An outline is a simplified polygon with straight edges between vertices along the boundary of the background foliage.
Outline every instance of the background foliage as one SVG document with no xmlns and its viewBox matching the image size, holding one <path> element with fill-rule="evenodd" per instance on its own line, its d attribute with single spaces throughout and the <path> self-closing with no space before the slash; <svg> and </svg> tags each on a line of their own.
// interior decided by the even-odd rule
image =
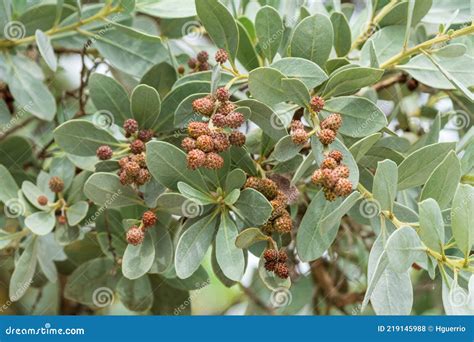
<svg viewBox="0 0 474 342">
<path fill-rule="evenodd" d="M 148 314 L 171 315 L 206 314 L 474 314 L 474 267 L 471 251 L 474 240 L 474 94 L 474 28 L 469 0 L 281 1 L 277 0 L 241 1 L 194 0 L 20 1 L 4 0 L 0 5 L 0 305 L 4 314 Z M 182 144 L 191 122 L 214 122 L 216 107 L 210 121 L 196 105 L 196 99 L 215 99 L 218 87 L 230 91 L 229 105 L 246 119 L 238 130 L 245 134 L 245 146 L 234 142 L 203 166 L 193 170 Z M 316 170 L 326 168 L 328 152 L 341 151 L 350 191 L 337 198 L 316 184 Z M 288 277 L 269 272 L 262 253 L 267 249 L 284 249 Z M 258 187 L 249 186 L 248 176 L 272 181 L 286 200 L 277 219 L 274 198 Z M 140 180 L 123 179 L 121 159 L 132 155 L 133 148 L 140 148 Z M 343 119 L 335 137 L 325 144 L 321 133 L 330 120 L 337 114 Z M 137 122 L 147 149 L 130 145 L 138 133 L 126 133 L 132 118 Z M 105 144 L 112 150 L 112 158 L 97 158 L 97 149 Z M 145 210 L 155 213 L 158 219 L 146 230 Z M 52 177 L 59 177 L 63 185 L 57 192 L 50 190 Z M 218 50 L 229 59 L 218 64 L 213 57 Z M 131 230 L 140 243 L 132 244 Z"/>
</svg>

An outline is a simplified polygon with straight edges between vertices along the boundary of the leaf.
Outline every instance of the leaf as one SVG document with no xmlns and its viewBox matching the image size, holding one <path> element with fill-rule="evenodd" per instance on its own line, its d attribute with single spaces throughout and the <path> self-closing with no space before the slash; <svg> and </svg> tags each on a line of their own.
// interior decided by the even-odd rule
<svg viewBox="0 0 474 342">
<path fill-rule="evenodd" d="M 173 263 L 174 249 L 173 242 L 166 226 L 159 221 L 155 224 L 155 227 L 150 233 L 152 237 L 155 248 L 155 258 L 149 273 L 163 273 L 170 269 Z"/>
<path fill-rule="evenodd" d="M 392 212 L 394 203 L 397 193 L 397 187 L 398 171 L 397 164 L 390 160 L 388 158 L 382 162 L 379 162 L 376 171 L 374 178 L 373 185 L 373 190 L 372 190 L 374 198 L 380 206 L 380 210 L 387 210 Z"/>
<path fill-rule="evenodd" d="M 153 290 L 148 276 L 144 276 L 137 279 L 133 280 L 123 277 L 118 282 L 116 290 L 119 297 L 121 301 L 128 310 L 142 312 L 150 309 L 153 303 Z"/>
<path fill-rule="evenodd" d="M 283 37 L 284 29 L 282 20 L 278 12 L 273 7 L 267 6 L 263 6 L 258 11 L 255 18 L 255 25 L 256 35 L 259 42 L 259 46 L 262 50 L 264 55 L 270 64 L 278 51 L 280 45 Z"/>
<path fill-rule="evenodd" d="M 238 234 L 238 229 L 231 217 L 226 213 L 221 215 L 220 225 L 217 232 L 215 244 L 217 261 L 225 276 L 230 279 L 236 281 L 240 281 L 245 271 L 245 260 L 243 251 L 235 245 L 236 238 Z"/>
<path fill-rule="evenodd" d="M 95 203 L 99 205 L 105 205 L 110 208 L 116 208 L 138 204 L 142 204 L 142 202 L 135 191 L 129 186 L 122 185 L 117 175 L 103 172 L 99 172 L 90 176 L 84 186 L 84 194 Z"/>
<path fill-rule="evenodd" d="M 31 238 L 28 242 L 23 252 L 19 258 L 16 263 L 15 268 L 10 279 L 9 292 L 9 296 L 10 300 L 15 301 L 19 300 L 25 293 L 32 283 L 36 268 L 37 262 L 37 238 Z"/>
<path fill-rule="evenodd" d="M 247 30 L 241 22 L 237 21 L 237 25 L 239 34 L 239 45 L 237 54 L 237 58 L 242 65 L 249 71 L 259 67 L 259 61 L 257 53 Z"/>
<path fill-rule="evenodd" d="M 291 181 L 291 185 L 295 185 L 301 177 L 303 177 L 313 165 L 315 159 L 313 154 L 311 153 L 310 153 L 304 157 L 304 159 L 298 167 L 294 173 L 293 177 Z"/>
<path fill-rule="evenodd" d="M 381 65 L 382 64 L 392 57 L 399 53 L 402 49 L 404 41 L 406 28 L 404 25 L 396 25 L 382 28 L 370 37 L 361 49 L 361 65 L 366 66 L 370 65 L 370 61 L 375 57 Z M 373 44 L 373 48 L 376 52 L 376 56 L 371 57 L 370 50 Z"/>
<path fill-rule="evenodd" d="M 45 62 L 52 71 L 55 72 L 57 68 L 57 60 L 52 46 L 49 37 L 45 33 L 40 30 L 36 30 L 35 34 L 36 42 L 39 51 Z"/>
<path fill-rule="evenodd" d="M 352 94 L 364 87 L 372 85 L 378 81 L 384 75 L 384 70 L 366 67 L 352 67 L 354 68 L 345 69 L 338 71 L 331 75 L 324 88 L 323 95 L 326 98 L 332 97 L 344 94 Z"/>
<path fill-rule="evenodd" d="M 343 119 L 343 122 L 339 132 L 352 137 L 364 137 L 370 134 L 377 132 L 387 125 L 387 120 L 381 109 L 371 101 L 365 98 L 353 96 L 344 96 L 331 99 L 326 102 L 323 113 L 324 118 L 328 116 L 332 113 L 340 113 Z"/>
<path fill-rule="evenodd" d="M 466 257 L 469 256 L 474 240 L 474 225 L 471 223 L 474 222 L 474 187 L 466 184 L 459 184 L 459 185 L 454 197 L 451 209 L 451 226 L 453 235 L 459 248 Z"/>
<path fill-rule="evenodd" d="M 440 207 L 434 199 L 429 198 L 419 203 L 419 219 L 420 229 L 417 231 L 421 239 L 426 246 L 442 254 L 445 236 L 444 223 Z"/>
<path fill-rule="evenodd" d="M 385 249 L 389 260 L 390 268 L 396 272 L 401 273 L 406 273 L 415 261 L 419 260 L 424 256 L 425 248 L 422 243 L 416 232 L 412 227 L 405 226 L 397 229 L 395 232 L 391 234 L 387 241 Z"/>
<path fill-rule="evenodd" d="M 233 209 L 239 216 L 243 220 L 252 226 L 257 226 L 261 225 L 267 221 L 270 216 L 272 209 L 271 205 L 264 195 L 253 189 L 249 188 L 242 191 L 238 200 L 234 205 Z"/>
<path fill-rule="evenodd" d="M 55 200 L 54 199 L 54 195 L 49 194 L 42 191 L 35 185 L 32 183 L 28 181 L 24 181 L 22 184 L 21 190 L 23 194 L 33 206 L 41 210 L 49 210 L 48 206 L 47 205 L 43 206 L 39 204 L 37 200 L 39 196 L 43 195 L 47 196 L 49 201 Z"/>
<path fill-rule="evenodd" d="M 176 247 L 175 258 L 175 267 L 177 276 L 182 279 L 185 279 L 192 275 L 199 267 L 207 251 L 212 243 L 217 226 L 218 219 L 216 214 L 211 214 L 200 219 L 190 226 L 181 236 Z"/>
<path fill-rule="evenodd" d="M 93 35 L 96 40 L 94 44 L 101 55 L 107 59 L 109 63 L 116 68 L 133 76 L 140 78 L 151 68 L 155 65 L 169 60 L 169 53 L 159 37 L 146 34 L 131 28 L 127 26 L 123 26 L 112 20 L 113 28 L 107 30 L 101 35 Z"/>
<path fill-rule="evenodd" d="M 179 128 L 186 128 L 191 121 L 196 120 L 197 115 L 194 113 L 193 104 L 192 106 L 193 101 L 199 98 L 202 98 L 208 95 L 208 93 L 195 93 L 197 94 L 192 94 L 187 97 L 180 102 L 176 109 L 174 113 L 174 127 Z"/>
<path fill-rule="evenodd" d="M 203 178 L 199 170 L 190 170 L 187 166 L 185 153 L 169 143 L 156 141 L 152 141 L 146 144 L 147 154 L 147 164 L 151 174 L 159 183 L 172 190 L 177 190 L 177 183 L 180 181 L 184 182 L 194 187 L 199 190 L 206 190 L 207 187 Z"/>
<path fill-rule="evenodd" d="M 361 139 L 352 145 L 349 149 L 349 150 L 354 157 L 355 161 L 358 162 L 371 148 L 381 137 L 383 135 L 380 133 L 375 133 L 373 134 L 365 137 Z"/>
<path fill-rule="evenodd" d="M 322 218 L 319 224 L 323 233 L 326 233 L 334 227 L 338 227 L 342 218 L 362 197 L 358 191 L 353 191 L 348 197 L 344 198 L 343 202 L 333 211 L 326 216 Z"/>
<path fill-rule="evenodd" d="M 159 93 L 153 88 L 149 86 L 141 84 L 137 86 L 133 91 L 131 97 L 131 110 L 133 118 L 139 123 L 140 128 L 144 128 L 148 129 L 153 127 L 159 118 L 161 107 L 161 101 Z"/>
<path fill-rule="evenodd" d="M 229 205 L 233 205 L 236 202 L 240 196 L 240 190 L 238 189 L 233 189 L 224 199 L 224 203 L 229 206 Z"/>
<path fill-rule="evenodd" d="M 36 235 L 45 235 L 51 232 L 55 226 L 56 220 L 54 215 L 54 211 L 46 212 L 41 211 L 32 214 L 26 217 L 25 221 L 25 225 Z"/>
<path fill-rule="evenodd" d="M 108 258 L 97 258 L 85 262 L 78 266 L 70 276 L 68 277 L 64 292 L 65 298 L 87 305 L 94 306 L 102 305 L 102 306 L 112 304 L 113 298 L 113 292 L 116 286 L 120 273 L 115 271 L 115 265 L 113 260 Z"/>
<path fill-rule="evenodd" d="M 303 82 L 297 79 L 285 78 L 281 80 L 281 85 L 283 90 L 286 94 L 286 98 L 302 107 L 306 107 L 310 100 L 310 94 L 308 89 Z"/>
<path fill-rule="evenodd" d="M 406 315 L 410 314 L 413 303 L 413 291 L 410 278 L 408 272 L 404 273 L 397 273 L 387 267 L 388 259 L 383 249 L 383 245 L 382 238 L 379 236 L 373 246 L 369 258 L 368 272 L 369 284 L 364 301 L 370 299 L 373 308 L 377 315 Z"/>
<path fill-rule="evenodd" d="M 454 151 L 451 151 L 441 163 L 433 170 L 421 192 L 420 200 L 431 198 L 437 201 L 441 209 L 447 208 L 453 197 L 461 177 L 461 164 Z"/>
<path fill-rule="evenodd" d="M 455 145 L 452 143 L 436 143 L 423 147 L 407 156 L 398 166 L 398 190 L 403 190 L 412 187 L 421 185 L 425 183 L 429 177 L 433 169 L 438 166 L 450 151 L 454 149 Z"/>
<path fill-rule="evenodd" d="M 334 45 L 337 55 L 341 57 L 346 55 L 349 53 L 351 46 L 351 30 L 348 22 L 346 18 L 343 13 L 339 12 L 333 12 L 330 17 L 331 22 L 332 22 L 334 38 Z"/>
<path fill-rule="evenodd" d="M 110 133 L 103 129 L 97 127 L 91 122 L 83 120 L 71 120 L 62 124 L 54 130 L 54 137 L 56 142 L 65 152 L 80 156 L 95 156 L 97 148 L 103 145 L 108 145 L 112 147 L 119 146 L 119 143 Z"/>
<path fill-rule="evenodd" d="M 177 79 L 177 72 L 170 64 L 166 63 L 161 63 L 154 66 L 147 71 L 143 76 L 140 83 L 150 86 L 157 90 L 160 96 L 160 98 L 164 98 L 171 90 Z"/>
<path fill-rule="evenodd" d="M 8 169 L 4 166 L 0 164 L 0 188 L 2 189 L 0 192 L 0 202 L 6 203 L 9 199 L 17 198 L 17 193 L 18 195 L 19 188 L 11 174 Z"/>
<path fill-rule="evenodd" d="M 5 54 L 7 73 L 4 75 L 10 91 L 18 106 L 24 110 L 45 121 L 52 121 L 56 112 L 56 102 L 53 96 L 47 87 L 43 83 L 41 79 L 42 73 L 32 76 L 29 63 L 33 62 L 23 57 L 19 57 L 18 55 L 12 56 Z"/>
<path fill-rule="evenodd" d="M 304 147 L 304 145 L 296 144 L 294 143 L 289 135 L 287 135 L 278 141 L 274 148 L 272 155 L 273 158 L 280 162 L 288 161 L 289 160 L 298 154 L 300 150 Z"/>
<path fill-rule="evenodd" d="M 233 190 L 236 189 L 240 189 L 245 183 L 247 178 L 245 172 L 240 169 L 235 169 L 231 171 L 230 171 L 226 177 L 225 186 L 225 192 L 228 193 Z"/>
<path fill-rule="evenodd" d="M 89 82 L 91 100 L 99 111 L 106 111 L 112 114 L 116 124 L 122 126 L 125 120 L 132 117 L 130 110 L 130 102 L 127 94 L 121 85 L 112 78 L 98 73 L 95 73 L 91 75 Z"/>
<path fill-rule="evenodd" d="M 326 201 L 323 191 L 321 190 L 314 196 L 305 213 L 299 226 L 296 243 L 298 254 L 302 261 L 311 261 L 321 257 L 334 240 L 337 233 L 338 224 L 334 227 L 324 227 L 324 233 L 321 224 L 322 219 L 331 213 L 335 211 L 342 201 L 339 197 L 335 202 Z"/>
<path fill-rule="evenodd" d="M 248 228 L 239 233 L 235 240 L 235 245 L 239 248 L 246 249 L 253 245 L 253 244 L 257 243 L 261 241 L 265 241 L 269 239 L 269 237 L 262 233 L 262 231 L 258 228 Z"/>
<path fill-rule="evenodd" d="M 192 17 L 196 15 L 196 11 L 195 7 L 194 2 L 187 0 L 166 0 L 154 1 L 138 0 L 136 6 L 137 11 L 161 18 L 185 18 Z"/>
<path fill-rule="evenodd" d="M 129 279 L 137 279 L 141 277 L 150 270 L 154 261 L 155 257 L 155 253 L 154 242 L 150 232 L 146 232 L 144 240 L 141 244 L 135 246 L 130 244 L 127 247 L 123 256 L 122 265 L 122 272 L 125 277 Z"/>
<path fill-rule="evenodd" d="M 174 128 L 174 114 L 177 108 L 178 103 L 179 104 L 190 95 L 198 93 L 210 93 L 210 82 L 200 81 L 191 81 L 177 86 L 163 99 L 161 107 L 161 115 L 159 121 L 154 128 L 155 131 L 172 131 Z"/>
<path fill-rule="evenodd" d="M 288 58 L 283 58 L 271 64 L 271 68 L 279 70 L 282 74 L 288 78 L 295 78 L 300 80 L 309 88 L 313 88 L 321 84 L 329 78 L 324 71 L 315 63 L 306 59 L 302 58 L 292 57 L 286 57 Z"/>
<path fill-rule="evenodd" d="M 75 203 L 68 208 L 66 212 L 67 222 L 68 220 L 69 225 L 74 226 L 78 224 L 86 217 L 89 207 L 88 203 L 85 201 L 80 201 Z"/>
<path fill-rule="evenodd" d="M 208 194 L 200 191 L 194 188 L 183 182 L 179 182 L 178 181 L 177 186 L 181 194 L 186 197 L 193 200 L 202 205 L 212 204 L 216 202 L 217 201 Z"/>
<path fill-rule="evenodd" d="M 409 73 L 414 78 L 420 82 L 434 88 L 443 89 L 454 89 L 456 88 L 440 70 L 437 66 L 433 64 L 427 56 L 423 55 L 419 55 L 412 58 L 407 64 L 397 67 Z M 444 70 L 466 87 L 474 85 L 474 70 L 471 68 L 465 68 L 466 65 L 472 65 L 474 62 L 474 58 L 464 54 L 463 56 L 450 58 L 448 57 L 439 57 L 437 62 L 441 65 Z"/>
<path fill-rule="evenodd" d="M 302 20 L 295 28 L 290 41 L 290 55 L 293 57 L 299 57 L 307 59 L 314 62 L 320 66 L 323 67 L 329 56 L 333 45 L 333 30 L 331 22 L 325 15 L 320 14 L 316 14 Z"/>
<path fill-rule="evenodd" d="M 225 49 L 229 54 L 230 59 L 233 61 L 235 59 L 237 52 L 239 40 L 239 35 L 236 23 L 234 19 L 225 6 L 216 0 L 196 0 L 196 12 L 201 22 L 206 29 L 207 32 L 216 45 L 217 47 Z"/>
<path fill-rule="evenodd" d="M 251 112 L 249 113 L 242 113 L 248 115 L 245 118 L 253 122 L 261 128 L 263 132 L 273 139 L 278 140 L 287 135 L 285 125 L 282 120 L 277 113 L 273 111 L 270 107 L 263 103 L 256 100 L 243 100 L 236 102 L 239 107 L 246 107 L 250 108 Z M 240 108 L 237 109 L 242 112 Z"/>
<path fill-rule="evenodd" d="M 286 101 L 286 95 L 282 87 L 281 82 L 284 77 L 282 73 L 275 69 L 267 67 L 261 67 L 251 71 L 249 74 L 249 90 L 254 98 L 270 106 Z"/>
</svg>

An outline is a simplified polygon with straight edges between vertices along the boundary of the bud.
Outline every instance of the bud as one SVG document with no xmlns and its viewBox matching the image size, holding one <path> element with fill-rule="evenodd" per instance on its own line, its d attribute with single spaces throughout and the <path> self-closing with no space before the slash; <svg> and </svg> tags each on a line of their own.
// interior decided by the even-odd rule
<svg viewBox="0 0 474 342">
<path fill-rule="evenodd" d="M 141 229 L 137 226 L 133 226 L 127 231 L 126 238 L 127 242 L 132 245 L 136 246 L 142 243 L 144 239 L 144 233 L 142 229 Z"/>
<path fill-rule="evenodd" d="M 60 177 L 54 176 L 49 180 L 49 187 L 52 192 L 57 193 L 61 192 L 64 188 L 64 184 L 63 180 Z"/>
<path fill-rule="evenodd" d="M 136 120 L 134 119 L 128 119 L 124 122 L 123 127 L 125 131 L 128 135 L 134 134 L 138 129 L 138 124 Z"/>
<path fill-rule="evenodd" d="M 228 59 L 228 55 L 225 49 L 220 49 L 216 52 L 215 57 L 215 59 L 217 63 L 222 64 L 226 63 L 226 62 Z"/>
<path fill-rule="evenodd" d="M 96 152 L 97 157 L 101 160 L 107 160 L 112 158 L 113 152 L 110 146 L 104 145 L 103 145 L 99 147 Z"/>
<path fill-rule="evenodd" d="M 325 102 L 323 98 L 318 96 L 315 96 L 311 98 L 310 102 L 310 106 L 314 111 L 318 112 L 322 110 L 324 108 Z"/>
<path fill-rule="evenodd" d="M 44 206 L 48 204 L 48 198 L 44 195 L 40 195 L 39 197 L 38 195 L 37 201 L 39 205 Z"/>
<path fill-rule="evenodd" d="M 157 217 L 155 213 L 149 210 L 147 211 L 145 211 L 142 216 L 142 221 L 145 228 L 147 228 L 153 226 L 157 221 Z"/>
</svg>

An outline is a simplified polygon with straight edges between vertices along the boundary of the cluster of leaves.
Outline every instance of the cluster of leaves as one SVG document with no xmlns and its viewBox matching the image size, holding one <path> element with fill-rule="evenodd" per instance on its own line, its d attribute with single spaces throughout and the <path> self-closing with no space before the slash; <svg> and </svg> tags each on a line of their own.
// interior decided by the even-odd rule
<svg viewBox="0 0 474 342">
<path fill-rule="evenodd" d="M 34 5 L 7 0 L 0 5 L 0 201 L 5 209 L 0 217 L 0 278 L 8 283 L 8 296 L 32 313 L 87 313 L 103 306 L 98 290 L 106 289 L 129 310 L 157 314 L 190 314 L 190 292 L 211 284 L 213 291 L 238 285 L 249 301 L 247 313 L 299 313 L 313 295 L 313 313 L 364 312 L 369 301 L 376 314 L 411 314 L 414 301 L 412 281 L 442 283 L 442 300 L 446 314 L 472 314 L 474 259 L 470 256 L 474 238 L 474 97 L 474 38 L 468 3 L 431 0 L 368 1 L 366 7 L 356 11 L 354 4 L 335 1 L 308 7 L 293 1 L 230 1 L 206 0 L 184 1 L 109 0 L 81 6 L 80 1 L 34 1 Z M 219 167 L 191 169 L 181 145 L 191 122 L 204 122 L 217 131 L 209 119 L 193 112 L 195 100 L 213 96 L 220 87 L 229 91 L 236 111 L 245 117 L 245 146 L 233 145 L 219 153 Z M 315 171 L 326 168 L 329 154 L 338 155 L 348 173 L 343 196 L 330 198 L 310 180 Z M 248 185 L 248 179 L 266 179 L 285 200 L 281 209 L 264 190 Z M 320 138 L 321 124 L 334 112 L 342 121 L 329 142 Z M 268 270 L 268 250 L 279 250 L 288 266 L 279 276 Z M 126 182 L 119 174 L 138 171 L 136 164 L 148 175 L 140 182 Z M 281 214 L 291 232 L 264 229 Z M 259 257 L 250 286 L 242 285 L 242 278 Z M 272 297 L 281 290 L 293 300 L 283 307 Z M 295 119 L 304 138 L 296 143 L 291 126 Z M 416 307 L 417 312 L 437 309 L 435 297 L 427 308 Z M 71 72 L 72 58 L 83 67 Z M 206 68 L 196 67 L 196 54 Z M 130 121 L 139 125 L 130 135 Z M 59 190 L 50 179 L 63 181 Z M 154 217 L 147 225 L 144 213 Z M 218 63 L 211 57 L 218 51 Z"/>
</svg>

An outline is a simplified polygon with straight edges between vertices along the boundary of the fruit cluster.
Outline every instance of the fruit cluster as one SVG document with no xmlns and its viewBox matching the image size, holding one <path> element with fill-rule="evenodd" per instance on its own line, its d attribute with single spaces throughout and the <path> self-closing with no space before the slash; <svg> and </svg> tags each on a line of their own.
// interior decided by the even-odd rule
<svg viewBox="0 0 474 342">
<path fill-rule="evenodd" d="M 278 251 L 275 249 L 266 249 L 263 255 L 265 262 L 264 266 L 266 270 L 270 272 L 274 272 L 277 276 L 283 279 L 288 278 L 289 274 L 288 266 L 286 265 L 287 257 L 287 253 L 282 250 Z"/>
<path fill-rule="evenodd" d="M 343 197 L 349 195 L 352 190 L 352 184 L 348 179 L 350 171 L 346 165 L 342 163 L 343 155 L 339 150 L 332 150 L 322 162 L 319 169 L 315 170 L 311 179 L 314 184 L 322 186 L 326 199 L 333 202 L 338 196 Z"/>
<path fill-rule="evenodd" d="M 338 131 L 342 124 L 342 119 L 341 115 L 336 113 L 331 113 L 325 120 L 321 121 L 320 126 L 321 130 L 318 133 L 318 137 L 321 143 L 326 146 L 331 144 L 336 138 L 337 131 Z"/>
<path fill-rule="evenodd" d="M 211 94 L 193 101 L 192 105 L 195 112 L 209 119 L 205 122 L 195 121 L 190 122 L 187 127 L 188 137 L 184 138 L 182 142 L 182 147 L 187 153 L 187 159 L 188 167 L 193 170 L 202 167 L 210 169 L 220 169 L 224 164 L 224 160 L 218 153 L 226 151 L 231 145 L 242 146 L 245 144 L 245 135 L 236 129 L 240 127 L 245 121 L 243 114 L 234 111 L 236 107 L 229 99 L 230 95 L 228 89 L 223 87 L 217 89 L 215 94 Z"/>
<path fill-rule="evenodd" d="M 189 58 L 187 63 L 189 68 L 191 69 L 191 72 L 196 72 L 209 70 L 210 66 L 208 62 L 209 56 L 207 52 L 205 51 L 201 51 L 197 54 L 196 58 L 193 57 Z"/>
<path fill-rule="evenodd" d="M 307 141 L 309 139 L 309 135 L 305 130 L 304 125 L 301 121 L 297 120 L 293 120 L 290 127 L 290 136 L 293 142 L 294 143 L 300 145 L 304 145 Z"/>
<path fill-rule="evenodd" d="M 142 216 L 141 223 L 138 225 L 134 225 L 130 227 L 126 234 L 126 239 L 128 244 L 134 245 L 138 245 L 142 243 L 144 239 L 146 230 L 155 225 L 157 221 L 157 217 L 155 213 L 149 210 L 144 212 Z"/>
<path fill-rule="evenodd" d="M 118 161 L 120 168 L 118 174 L 120 181 L 123 185 L 135 184 L 137 186 L 143 185 L 149 181 L 151 177 L 146 164 L 145 143 L 151 140 L 154 134 L 152 130 L 140 130 L 137 121 L 133 119 L 127 119 L 123 125 L 125 136 L 131 140 L 129 147 L 131 154 L 122 158 Z M 96 154 L 100 160 L 110 160 L 113 156 L 113 152 L 109 145 L 102 145 L 97 149 Z"/>
<path fill-rule="evenodd" d="M 288 202 L 287 196 L 279 189 L 277 184 L 273 180 L 266 178 L 267 179 L 262 179 L 255 177 L 249 177 L 245 183 L 244 188 L 252 188 L 262 193 L 270 202 L 273 209 L 269 219 L 261 228 L 264 233 L 270 235 L 274 232 L 282 234 L 289 233 L 293 226 L 291 217 L 289 213 L 286 209 Z"/>
</svg>

